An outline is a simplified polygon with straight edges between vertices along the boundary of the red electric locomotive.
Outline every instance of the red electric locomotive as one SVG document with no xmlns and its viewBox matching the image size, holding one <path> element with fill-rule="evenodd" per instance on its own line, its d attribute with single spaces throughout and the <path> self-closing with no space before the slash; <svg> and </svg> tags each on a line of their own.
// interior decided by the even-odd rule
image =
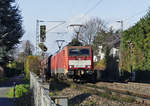
<svg viewBox="0 0 150 106">
<path fill-rule="evenodd" d="M 56 76 L 60 78 L 66 78 L 67 76 L 74 79 L 83 78 L 81 79 L 89 78 L 87 77 L 93 75 L 93 54 L 91 46 L 66 46 L 60 51 L 51 57 L 47 58 L 48 59 L 47 62 L 47 67 L 51 74 L 51 76 Z M 51 65 L 48 66 L 48 64 L 49 64 Z"/>
</svg>

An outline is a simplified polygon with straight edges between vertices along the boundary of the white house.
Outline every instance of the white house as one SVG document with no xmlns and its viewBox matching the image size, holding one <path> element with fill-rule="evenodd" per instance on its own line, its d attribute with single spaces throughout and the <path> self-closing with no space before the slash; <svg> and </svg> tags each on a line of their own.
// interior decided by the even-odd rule
<svg viewBox="0 0 150 106">
<path fill-rule="evenodd" d="M 101 61 L 104 57 L 104 53 L 102 51 L 102 46 L 100 46 L 98 47 L 99 51 L 98 49 L 99 53 L 98 51 L 98 56 L 94 56 L 93 60 L 94 58 L 94 62 L 97 62 L 98 61 L 98 57 L 99 57 Z"/>
<path fill-rule="evenodd" d="M 99 46 L 99 48 L 98 52 L 99 50 L 98 55 L 99 56 L 94 56 L 93 58 L 94 62 L 97 62 L 98 61 L 98 57 L 99 57 L 100 60 L 104 59 L 105 54 L 104 53 L 103 51 L 102 53 L 102 46 Z M 119 49 L 114 47 L 110 50 L 110 55 L 113 55 L 113 57 L 119 56 Z"/>
</svg>

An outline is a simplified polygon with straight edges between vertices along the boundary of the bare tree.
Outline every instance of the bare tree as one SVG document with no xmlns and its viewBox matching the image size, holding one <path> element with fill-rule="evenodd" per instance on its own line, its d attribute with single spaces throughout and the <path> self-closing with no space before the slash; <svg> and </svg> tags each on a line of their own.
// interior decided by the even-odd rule
<svg viewBox="0 0 150 106">
<path fill-rule="evenodd" d="M 93 39 L 94 41 L 94 36 L 99 32 L 103 31 L 105 28 L 104 22 L 98 18 L 95 18 L 91 19 L 85 23 L 86 30 L 82 31 L 82 29 L 80 33 L 79 40 L 85 45 L 92 45 Z"/>
<path fill-rule="evenodd" d="M 34 51 L 34 47 L 32 43 L 28 40 L 24 42 L 22 46 L 24 54 L 26 55 L 24 56 L 32 55 Z"/>
</svg>

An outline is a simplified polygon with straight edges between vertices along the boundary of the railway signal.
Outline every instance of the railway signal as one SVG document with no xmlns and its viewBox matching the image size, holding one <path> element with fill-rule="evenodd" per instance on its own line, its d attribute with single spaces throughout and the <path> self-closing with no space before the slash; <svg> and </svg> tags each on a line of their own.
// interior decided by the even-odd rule
<svg viewBox="0 0 150 106">
<path fill-rule="evenodd" d="M 41 42 L 45 42 L 46 40 L 46 33 L 51 31 L 60 26 L 61 25 L 62 25 L 66 22 L 64 21 L 50 21 L 40 20 L 36 20 L 36 55 L 39 55 L 39 43 Z M 47 30 L 46 25 L 40 25 L 40 23 L 54 23 L 58 24 L 52 27 Z"/>
<path fill-rule="evenodd" d="M 41 42 L 40 44 L 39 42 L 39 46 L 42 50 L 42 51 L 46 52 L 47 51 L 47 47 Z"/>
<path fill-rule="evenodd" d="M 41 42 L 45 42 L 46 38 L 46 25 L 41 25 L 40 28 L 40 40 Z"/>
</svg>

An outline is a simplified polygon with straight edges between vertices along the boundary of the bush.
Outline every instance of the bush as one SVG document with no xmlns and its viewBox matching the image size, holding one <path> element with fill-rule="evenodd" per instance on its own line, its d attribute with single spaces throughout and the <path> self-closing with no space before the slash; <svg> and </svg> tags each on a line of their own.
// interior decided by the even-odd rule
<svg viewBox="0 0 150 106">
<path fill-rule="evenodd" d="M 28 56 L 26 59 L 25 68 L 26 78 L 29 79 L 29 72 L 31 71 L 38 75 L 40 74 L 40 57 L 38 56 Z"/>
<path fill-rule="evenodd" d="M 24 65 L 23 62 L 14 61 L 12 62 L 7 64 L 7 67 L 10 68 L 14 68 L 18 70 L 23 70 L 24 69 Z"/>
<path fill-rule="evenodd" d="M 5 76 L 8 77 L 12 77 L 16 75 L 18 75 L 22 72 L 24 67 L 23 65 L 24 64 L 16 61 L 14 61 L 12 62 L 7 64 L 7 66 L 5 68 Z"/>
<path fill-rule="evenodd" d="M 21 85 L 16 85 L 15 92 L 16 99 L 17 98 L 24 96 L 23 95 L 29 91 L 29 84 L 19 84 Z M 14 96 L 14 88 L 11 88 L 10 90 L 6 95 L 11 98 L 15 97 Z"/>
<path fill-rule="evenodd" d="M 5 70 L 5 76 L 8 77 L 12 77 L 16 75 L 19 75 L 21 72 L 21 70 L 17 70 L 16 68 L 10 68 L 6 67 Z"/>
<path fill-rule="evenodd" d="M 94 64 L 94 69 L 97 70 L 105 70 L 106 67 L 105 60 L 103 59 L 99 61 Z"/>
<path fill-rule="evenodd" d="M 136 81 L 139 82 L 150 82 L 150 71 L 142 71 L 138 70 L 140 71 L 136 71 Z"/>
</svg>

